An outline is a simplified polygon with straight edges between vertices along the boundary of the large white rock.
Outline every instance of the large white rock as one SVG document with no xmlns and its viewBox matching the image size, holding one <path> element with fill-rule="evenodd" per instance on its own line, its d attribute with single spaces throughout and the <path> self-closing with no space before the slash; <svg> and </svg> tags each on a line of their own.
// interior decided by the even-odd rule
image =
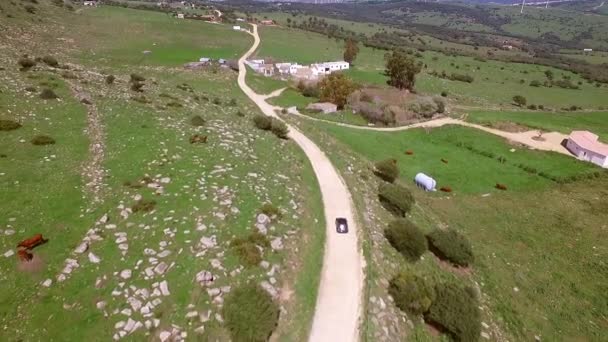
<svg viewBox="0 0 608 342">
<path fill-rule="evenodd" d="M 165 296 L 169 296 L 170 294 L 168 287 L 168 284 L 166 280 L 163 280 L 160 284 L 160 290 L 162 295 Z"/>
<path fill-rule="evenodd" d="M 102 260 L 100 258 L 91 252 L 89 252 L 88 257 L 90 262 L 94 263 L 98 263 Z"/>
<path fill-rule="evenodd" d="M 42 284 L 42 286 L 46 287 L 50 287 L 52 284 L 52 280 L 50 279 L 46 279 Z"/>
<path fill-rule="evenodd" d="M 202 271 L 196 274 L 196 281 L 202 286 L 207 286 L 211 284 L 214 280 L 214 277 L 212 273 L 208 271 Z"/>
<path fill-rule="evenodd" d="M 270 217 L 265 214 L 261 213 L 259 213 L 256 219 L 257 223 L 264 225 L 266 225 L 270 223 Z"/>
<path fill-rule="evenodd" d="M 159 337 L 161 342 L 165 342 L 168 341 L 171 336 L 171 333 L 166 331 L 162 331 L 161 333 L 160 331 Z"/>
<path fill-rule="evenodd" d="M 168 266 L 165 262 L 160 262 L 154 269 L 155 272 L 160 275 L 164 273 L 167 270 Z"/>
<path fill-rule="evenodd" d="M 271 246 L 273 250 L 282 250 L 283 248 L 283 243 L 281 238 L 279 236 L 271 241 Z"/>
<path fill-rule="evenodd" d="M 132 272 L 130 269 L 126 269 L 120 272 L 120 277 L 124 279 L 128 279 L 131 278 Z"/>
<path fill-rule="evenodd" d="M 6 256 L 7 258 L 13 256 L 15 254 L 14 250 L 10 249 L 12 250 L 9 250 L 3 254 L 5 258 Z"/>
<path fill-rule="evenodd" d="M 84 241 L 78 246 L 77 246 L 74 252 L 78 254 L 82 254 L 88 250 L 89 246 L 88 242 Z"/>
</svg>

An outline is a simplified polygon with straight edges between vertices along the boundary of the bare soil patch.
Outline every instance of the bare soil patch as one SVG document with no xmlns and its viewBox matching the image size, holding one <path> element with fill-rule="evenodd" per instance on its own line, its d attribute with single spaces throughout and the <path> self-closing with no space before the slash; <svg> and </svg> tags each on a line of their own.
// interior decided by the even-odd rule
<svg viewBox="0 0 608 342">
<path fill-rule="evenodd" d="M 485 126 L 503 131 L 508 132 L 515 133 L 519 133 L 528 131 L 533 130 L 529 127 L 516 123 L 508 121 L 496 121 L 498 122 L 493 122 L 483 125 Z"/>
</svg>

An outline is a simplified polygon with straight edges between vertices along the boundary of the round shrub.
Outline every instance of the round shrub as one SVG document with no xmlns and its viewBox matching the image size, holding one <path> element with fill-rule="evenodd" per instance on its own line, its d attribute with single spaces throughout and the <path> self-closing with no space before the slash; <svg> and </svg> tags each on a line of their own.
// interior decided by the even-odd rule
<svg viewBox="0 0 608 342">
<path fill-rule="evenodd" d="M 232 245 L 242 264 L 245 264 L 245 266 L 256 266 L 260 264 L 262 260 L 262 256 L 260 251 L 256 244 L 249 241 L 233 241 Z"/>
<path fill-rule="evenodd" d="M 10 131 L 18 129 L 22 127 L 22 125 L 21 124 L 17 122 L 12 120 L 8 120 L 0 119 L 0 131 Z"/>
<path fill-rule="evenodd" d="M 26 57 L 23 57 L 18 60 L 18 64 L 21 66 L 21 70 L 24 71 L 28 70 L 35 66 L 36 65 L 36 61 L 30 58 Z"/>
<path fill-rule="evenodd" d="M 267 116 L 262 114 L 257 114 L 259 115 L 254 116 L 253 121 L 256 127 L 263 130 L 270 130 L 271 128 L 272 123 L 271 118 Z"/>
<path fill-rule="evenodd" d="M 114 75 L 108 75 L 107 77 L 106 75 L 105 82 L 106 84 L 110 85 L 114 83 L 116 78 Z"/>
<path fill-rule="evenodd" d="M 430 307 L 435 298 L 435 290 L 433 284 L 426 279 L 415 274 L 405 272 L 401 272 L 394 277 L 390 282 L 388 291 L 393 298 L 397 307 L 398 307 L 403 311 L 411 314 L 418 315 L 426 313 Z"/>
<path fill-rule="evenodd" d="M 468 266 L 473 263 L 474 257 L 470 243 L 465 236 L 452 229 L 438 229 L 428 234 L 427 238 L 432 252 L 442 259 L 445 259 L 458 266 Z"/>
<path fill-rule="evenodd" d="M 145 77 L 142 76 L 138 74 L 134 73 L 132 74 L 130 74 L 130 82 L 133 83 L 140 82 L 144 82 L 146 80 Z"/>
<path fill-rule="evenodd" d="M 277 326 L 280 312 L 279 307 L 268 293 L 259 287 L 253 284 L 249 284 L 235 288 L 226 296 L 222 312 L 226 326 L 234 342 L 266 342 L 274 330 Z"/>
<path fill-rule="evenodd" d="M 36 135 L 31 141 L 32 144 L 41 146 L 44 145 L 50 145 L 55 144 L 55 140 L 52 137 L 44 135 Z"/>
<path fill-rule="evenodd" d="M 446 331 L 456 341 L 478 341 L 481 331 L 481 315 L 479 307 L 479 301 L 473 289 L 468 287 L 464 288 L 454 284 L 449 283 L 438 285 L 435 290 L 435 298 L 428 312 L 424 318 L 432 324 L 438 325 Z"/>
<path fill-rule="evenodd" d="M 273 134 L 282 139 L 287 139 L 289 131 L 288 127 L 284 122 L 280 120 L 275 118 L 271 118 L 271 128 L 270 128 Z"/>
<path fill-rule="evenodd" d="M 55 57 L 51 56 L 44 56 L 42 59 L 43 62 L 49 66 L 54 67 L 56 67 L 55 68 L 59 66 L 59 63 Z"/>
<path fill-rule="evenodd" d="M 382 183 L 379 188 L 379 199 L 382 205 L 390 212 L 397 216 L 404 217 L 406 213 L 410 211 L 411 207 L 414 203 L 414 199 L 409 190 L 399 185 L 388 183 Z"/>
<path fill-rule="evenodd" d="M 191 118 L 191 124 L 194 126 L 201 126 L 205 125 L 206 122 L 205 121 L 200 115 L 196 115 Z"/>
<path fill-rule="evenodd" d="M 415 225 L 407 219 L 400 218 L 390 223 L 384 233 L 385 236 L 391 245 L 407 259 L 413 261 L 419 260 L 421 255 L 427 251 L 428 247 L 426 238 L 422 231 Z"/>
<path fill-rule="evenodd" d="M 46 88 L 41 91 L 40 96 L 41 99 L 48 99 L 46 100 L 57 99 L 58 97 L 58 96 L 52 89 Z"/>
<path fill-rule="evenodd" d="M 392 184 L 399 175 L 399 170 L 397 166 L 397 159 L 387 159 L 379 161 L 375 164 L 374 174 L 384 180 Z"/>
</svg>

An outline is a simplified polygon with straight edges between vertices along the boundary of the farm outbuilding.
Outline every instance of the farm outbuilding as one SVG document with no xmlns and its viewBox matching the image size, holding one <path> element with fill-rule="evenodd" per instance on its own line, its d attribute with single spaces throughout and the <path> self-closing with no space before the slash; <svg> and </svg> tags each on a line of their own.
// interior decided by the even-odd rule
<svg viewBox="0 0 608 342">
<path fill-rule="evenodd" d="M 608 168 L 608 145 L 598 141 L 598 137 L 597 135 L 587 131 L 572 131 L 568 139 L 566 145 L 567 149 L 575 155 L 578 159 L 588 161 L 604 168 Z"/>
<path fill-rule="evenodd" d="M 436 186 L 437 182 L 431 177 L 423 173 L 419 173 L 415 175 L 414 181 L 418 187 L 423 189 L 426 191 L 436 191 Z"/>
</svg>

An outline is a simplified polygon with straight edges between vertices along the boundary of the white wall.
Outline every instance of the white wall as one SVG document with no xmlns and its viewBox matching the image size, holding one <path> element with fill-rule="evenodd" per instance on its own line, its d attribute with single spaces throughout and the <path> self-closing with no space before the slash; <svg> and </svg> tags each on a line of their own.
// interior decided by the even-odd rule
<svg viewBox="0 0 608 342">
<path fill-rule="evenodd" d="M 608 157 L 599 154 L 588 150 L 581 147 L 574 142 L 572 140 L 568 139 L 566 146 L 572 153 L 576 155 L 578 159 L 590 162 L 605 168 L 608 167 Z"/>
</svg>

